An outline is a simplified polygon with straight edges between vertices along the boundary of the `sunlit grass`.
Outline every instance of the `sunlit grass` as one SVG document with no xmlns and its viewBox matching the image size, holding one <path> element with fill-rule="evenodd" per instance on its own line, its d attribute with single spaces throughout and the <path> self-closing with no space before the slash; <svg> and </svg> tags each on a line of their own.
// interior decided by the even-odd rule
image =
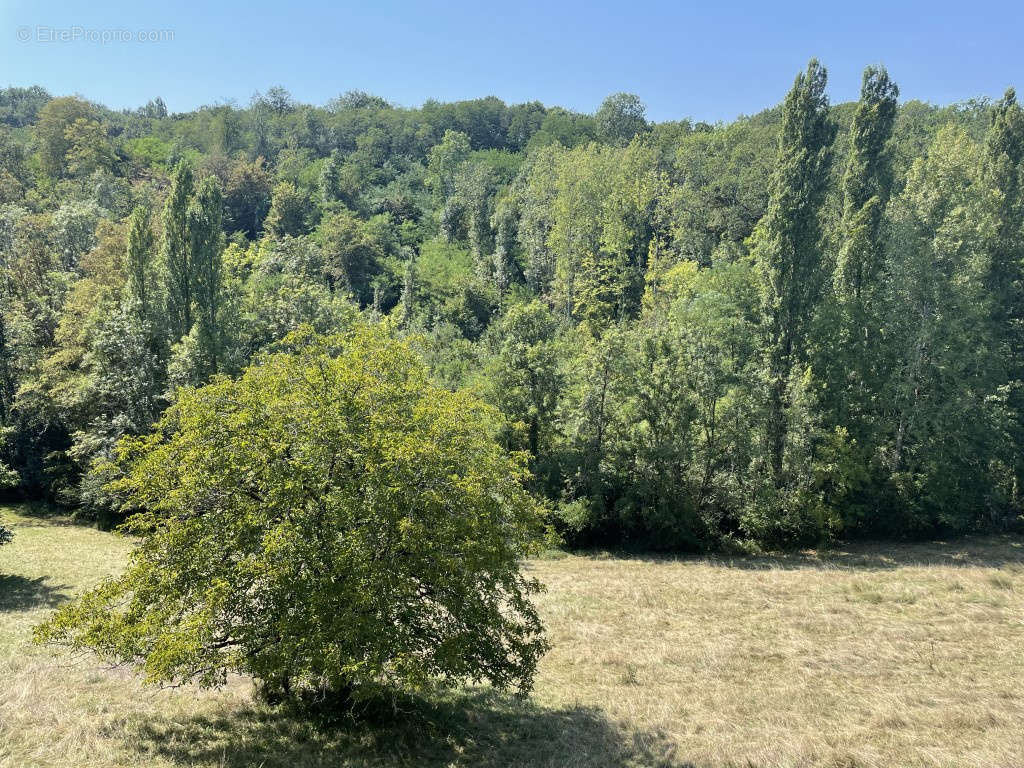
<svg viewBox="0 0 1024 768">
<path fill-rule="evenodd" d="M 249 684 L 237 678 L 223 691 L 145 689 L 128 673 L 30 646 L 31 627 L 65 599 L 121 568 L 130 542 L 65 521 L 6 508 L 0 517 L 14 526 L 16 539 L 0 550 L 0 765 L 108 768 L 115 766 L 528 766 L 1024 766 L 1024 641 L 1024 548 L 1017 539 L 993 538 L 929 545 L 859 547 L 848 552 L 734 560 L 562 556 L 530 562 L 529 569 L 549 585 L 540 602 L 553 647 L 541 667 L 532 701 L 523 703 L 475 689 L 408 706 L 368 723 L 319 730 L 252 701 Z"/>
</svg>

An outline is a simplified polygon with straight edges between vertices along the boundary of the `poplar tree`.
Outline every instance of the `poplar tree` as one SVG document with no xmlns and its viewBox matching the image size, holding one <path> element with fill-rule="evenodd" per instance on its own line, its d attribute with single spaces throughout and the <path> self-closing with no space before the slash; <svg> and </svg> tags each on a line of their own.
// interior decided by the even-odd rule
<svg viewBox="0 0 1024 768">
<path fill-rule="evenodd" d="M 189 210 L 189 225 L 192 257 L 193 295 L 198 316 L 199 341 L 208 375 L 217 373 L 220 350 L 218 320 L 221 293 L 223 237 L 222 231 L 223 197 L 219 186 L 213 177 L 206 177 L 201 182 L 196 197 Z"/>
<path fill-rule="evenodd" d="M 897 110 L 898 87 L 891 82 L 885 68 L 869 67 L 864 71 L 860 98 L 851 128 L 850 151 L 842 183 L 843 208 L 841 226 L 841 243 L 834 275 L 834 284 L 837 295 L 842 301 L 861 302 L 866 288 L 875 277 L 882 258 L 881 223 L 892 185 L 890 162 L 887 150 Z"/>
<path fill-rule="evenodd" d="M 861 94 L 851 127 L 849 153 L 841 185 L 842 214 L 839 226 L 839 247 L 833 277 L 833 286 L 838 304 L 833 332 L 820 339 L 828 354 L 822 369 L 833 395 L 833 418 L 836 424 L 848 428 L 859 445 L 870 452 L 876 441 L 869 433 L 869 411 L 878 400 L 873 396 L 882 384 L 878 378 L 887 367 L 879 358 L 881 337 L 878 298 L 878 275 L 885 256 L 885 244 L 882 231 L 883 216 L 891 194 L 892 180 L 889 150 L 897 108 L 898 89 L 884 68 L 867 67 L 863 75 Z"/>
<path fill-rule="evenodd" d="M 149 284 L 154 238 L 151 226 L 151 213 L 149 207 L 137 206 L 130 215 L 127 254 L 128 287 L 130 294 L 137 300 L 137 309 L 140 319 L 148 319 L 152 297 L 149 288 Z"/>
<path fill-rule="evenodd" d="M 515 211 L 511 206 L 505 205 L 498 208 L 494 215 L 495 235 L 495 251 L 493 255 L 494 282 L 500 298 L 504 298 L 512 280 L 515 267 L 513 260 L 513 250 L 517 231 L 517 224 Z"/>
<path fill-rule="evenodd" d="M 812 58 L 805 72 L 798 75 L 784 103 L 782 125 L 772 192 L 767 212 L 758 224 L 753 235 L 752 252 L 763 277 L 763 320 L 767 343 L 768 407 L 766 430 L 771 476 L 777 488 L 783 484 L 783 461 L 787 429 L 787 386 L 793 362 L 803 356 L 806 327 L 819 294 L 821 278 L 821 236 L 819 212 L 826 191 L 835 127 L 829 116 L 829 103 L 825 91 L 827 76 L 825 68 Z"/>
<path fill-rule="evenodd" d="M 176 167 L 173 173 L 170 192 L 165 203 L 163 214 L 163 259 L 167 282 L 167 315 L 172 344 L 190 332 L 192 325 L 192 278 L 191 237 L 189 230 L 189 204 L 194 188 L 194 176 L 190 167 L 183 160 Z"/>
<path fill-rule="evenodd" d="M 411 252 L 405 266 L 403 285 L 400 301 L 402 307 L 401 324 L 402 328 L 408 328 L 412 321 L 415 309 L 416 301 L 416 273 L 415 252 Z"/>
</svg>

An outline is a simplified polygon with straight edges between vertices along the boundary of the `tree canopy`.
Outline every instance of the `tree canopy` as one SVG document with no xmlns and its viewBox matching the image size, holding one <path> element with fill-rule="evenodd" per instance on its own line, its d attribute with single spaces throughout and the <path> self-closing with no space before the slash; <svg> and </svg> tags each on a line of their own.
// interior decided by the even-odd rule
<svg viewBox="0 0 1024 768">
<path fill-rule="evenodd" d="M 552 508 L 554 524 L 569 544 L 670 550 L 798 546 L 857 536 L 918 536 L 1011 528 L 1021 523 L 1024 437 L 1022 228 L 1024 224 L 1024 122 L 1016 94 L 941 106 L 899 100 L 898 73 L 867 67 L 856 103 L 830 104 L 825 66 L 813 60 L 770 109 L 721 124 L 649 121 L 639 96 L 616 93 L 588 114 L 533 102 L 509 105 L 494 97 L 406 108 L 355 90 L 319 108 L 273 86 L 245 105 L 219 104 L 172 116 L 156 97 L 137 110 L 114 111 L 80 98 L 53 97 L 40 88 L 0 89 L 0 425 L 9 436 L 0 458 L 16 472 L 17 494 L 54 500 L 83 518 L 115 526 L 126 513 L 112 486 L 118 441 L 144 436 L 183 396 L 219 377 L 235 380 L 304 325 L 327 337 L 357 324 L 387 324 L 416 350 L 434 387 L 478 396 L 496 410 L 495 437 L 505 449 L 525 453 L 529 490 Z"/>
<path fill-rule="evenodd" d="M 127 570 L 59 611 L 39 631 L 39 637 L 91 648 L 107 659 L 139 665 L 149 680 L 219 684 L 230 671 L 253 675 L 270 692 L 282 695 L 306 690 L 361 695 L 380 688 L 419 689 L 433 681 L 484 680 L 526 692 L 545 646 L 538 617 L 529 599 L 540 586 L 519 571 L 519 559 L 536 551 L 543 535 L 543 516 L 523 485 L 528 476 L 523 457 L 505 452 L 495 441 L 496 414 L 478 398 L 437 388 L 411 348 L 381 329 L 359 327 L 341 335 L 316 336 L 304 330 L 283 339 L 285 351 L 264 356 L 236 379 L 221 378 L 196 389 L 182 389 L 150 434 L 123 440 L 117 454 L 123 471 L 112 488 L 135 512 L 126 528 L 140 539 Z"/>
</svg>

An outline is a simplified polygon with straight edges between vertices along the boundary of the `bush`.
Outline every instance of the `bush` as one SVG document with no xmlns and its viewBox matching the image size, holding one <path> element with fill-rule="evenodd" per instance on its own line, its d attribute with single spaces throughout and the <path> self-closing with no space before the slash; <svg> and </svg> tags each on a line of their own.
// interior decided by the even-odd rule
<svg viewBox="0 0 1024 768">
<path fill-rule="evenodd" d="M 13 532 L 8 528 L 0 524 L 0 546 L 8 543 L 12 540 L 13 536 Z"/>
<path fill-rule="evenodd" d="M 118 448 L 124 475 L 112 484 L 138 511 L 126 525 L 141 540 L 125 573 L 67 605 L 37 631 L 37 639 L 92 649 L 109 660 L 137 665 L 149 681 L 193 681 L 205 686 L 222 684 L 230 671 L 254 676 L 267 697 L 364 697 L 381 690 L 418 690 L 434 681 L 482 680 L 526 692 L 545 646 L 538 616 L 528 597 L 541 587 L 519 573 L 518 560 L 537 549 L 543 533 L 541 509 L 522 488 L 527 476 L 523 458 L 503 452 L 493 438 L 496 414 L 470 395 L 441 390 L 428 382 L 425 368 L 409 347 L 377 330 L 359 329 L 348 335 L 325 338 L 302 332 L 285 341 L 291 351 L 266 357 L 236 380 L 221 379 L 199 389 L 184 389 L 149 437 L 124 439 Z"/>
</svg>

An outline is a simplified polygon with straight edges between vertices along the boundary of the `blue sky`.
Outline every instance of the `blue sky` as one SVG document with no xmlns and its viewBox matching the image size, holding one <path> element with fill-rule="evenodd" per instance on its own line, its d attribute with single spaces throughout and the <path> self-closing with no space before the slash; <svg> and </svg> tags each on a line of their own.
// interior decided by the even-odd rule
<svg viewBox="0 0 1024 768">
<path fill-rule="evenodd" d="M 245 104 L 254 92 L 281 83 L 303 102 L 320 103 L 356 87 L 403 105 L 418 105 L 426 99 L 454 100 L 494 94 L 510 103 L 536 99 L 590 113 L 612 91 L 630 91 L 642 97 L 651 119 L 729 120 L 779 102 L 799 69 L 814 55 L 829 68 L 832 101 L 855 99 L 864 65 L 885 63 L 905 97 L 943 103 L 981 96 L 997 97 L 1013 83 L 1024 90 L 1024 3 L 1018 2 L 795 2 L 783 0 L 743 3 L 634 0 L 619 3 L 566 1 L 434 2 L 285 0 L 238 2 L 57 2 L 0 2 L 0 82 L 0 86 L 40 84 L 57 94 L 77 93 L 115 108 L 138 106 L 161 95 L 173 112 L 230 100 Z M 112 31 L 170 31 L 173 38 L 156 41 L 90 41 Z M 62 34 L 79 36 L 77 41 L 52 40 Z"/>
</svg>

